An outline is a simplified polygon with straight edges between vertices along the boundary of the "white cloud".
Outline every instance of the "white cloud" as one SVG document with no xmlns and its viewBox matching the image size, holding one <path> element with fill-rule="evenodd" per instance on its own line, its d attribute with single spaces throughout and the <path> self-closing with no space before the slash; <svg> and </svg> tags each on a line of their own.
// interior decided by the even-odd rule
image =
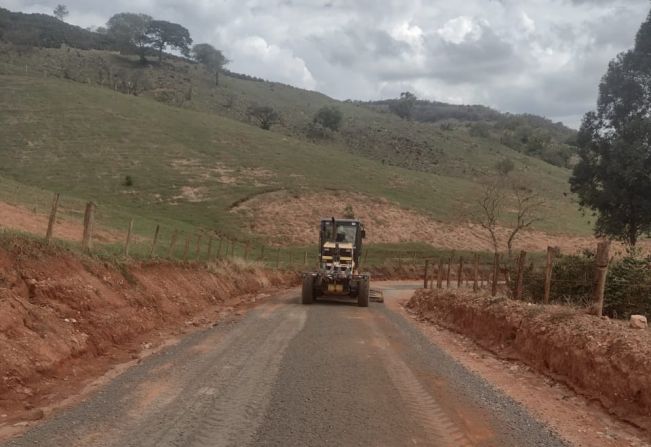
<svg viewBox="0 0 651 447">
<path fill-rule="evenodd" d="M 471 17 L 464 16 L 460 16 L 446 22 L 437 32 L 445 41 L 456 44 L 460 44 L 466 41 L 476 41 L 482 36 L 482 27 L 480 23 Z"/>
<path fill-rule="evenodd" d="M 291 51 L 269 43 L 259 36 L 249 36 L 235 42 L 232 48 L 236 58 L 233 62 L 231 69 L 247 73 L 257 72 L 259 76 L 281 82 L 289 83 L 307 89 L 315 89 L 316 81 L 302 59 L 294 55 Z"/>
</svg>

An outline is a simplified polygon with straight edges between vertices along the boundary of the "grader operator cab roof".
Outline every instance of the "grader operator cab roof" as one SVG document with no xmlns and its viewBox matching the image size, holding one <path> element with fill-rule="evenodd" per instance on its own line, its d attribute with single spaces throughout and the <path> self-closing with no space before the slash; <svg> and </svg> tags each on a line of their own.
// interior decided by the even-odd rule
<svg viewBox="0 0 651 447">
<path fill-rule="evenodd" d="M 321 228 L 323 241 L 330 241 L 344 243 L 348 243 L 357 245 L 359 238 L 365 238 L 365 232 L 363 224 L 358 219 L 345 219 L 323 218 L 321 221 Z M 332 223 L 334 219 L 336 230 L 336 234 L 333 235 L 332 230 Z"/>
</svg>

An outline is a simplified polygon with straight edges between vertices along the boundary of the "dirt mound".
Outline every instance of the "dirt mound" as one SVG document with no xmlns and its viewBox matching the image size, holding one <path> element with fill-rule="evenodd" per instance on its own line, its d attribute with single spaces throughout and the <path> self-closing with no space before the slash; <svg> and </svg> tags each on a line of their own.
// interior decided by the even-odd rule
<svg viewBox="0 0 651 447">
<path fill-rule="evenodd" d="M 21 231 L 37 235 L 45 236 L 47 228 L 49 216 L 32 211 L 23 207 L 0 202 L 0 229 L 4 228 Z M 75 241 L 80 241 L 83 233 L 83 222 L 75 222 L 58 216 L 54 231 L 54 237 L 60 239 Z M 120 233 L 100 228 L 94 228 L 93 237 L 99 242 L 116 242 L 121 241 L 125 238 Z"/>
<path fill-rule="evenodd" d="M 508 300 L 502 297 L 494 298 L 476 295 L 469 292 L 444 293 L 428 290 L 419 290 L 406 305 L 424 319 L 435 322 L 468 336 L 484 347 L 501 356 L 522 361 L 542 372 L 564 382 L 579 392 L 602 403 L 604 407 L 613 413 L 647 430 L 651 430 L 651 334 L 648 330 L 631 330 L 624 322 L 598 318 L 568 307 L 536 305 Z"/>
<path fill-rule="evenodd" d="M 426 215 L 402 208 L 385 200 L 370 198 L 360 194 L 340 193 L 292 195 L 285 191 L 280 191 L 257 196 L 238 205 L 232 211 L 242 214 L 250 224 L 250 231 L 282 243 L 301 244 L 315 243 L 316 234 L 315 227 L 320 218 L 334 216 L 342 216 L 347 205 L 352 206 L 355 215 L 365 223 L 369 243 L 425 242 L 439 248 L 463 250 L 491 250 L 491 244 L 485 230 L 478 225 L 470 223 L 452 224 L 439 222 Z M 544 250 L 549 245 L 560 246 L 565 252 L 575 252 L 588 248 L 593 249 L 596 243 L 593 238 L 552 235 L 536 231 L 529 231 L 518 237 L 517 246 L 527 251 Z M 506 229 L 500 229 L 499 234 L 501 244 L 505 246 L 508 234 Z"/>
<path fill-rule="evenodd" d="M 254 294 L 273 287 L 286 286 L 298 281 L 295 273 L 265 270 L 252 264 L 220 263 L 210 265 L 144 264 L 119 268 L 90 258 L 79 258 L 59 249 L 45 247 L 20 239 L 7 243 L 8 249 L 0 248 L 0 387 L 0 425 L 28 416 L 34 408 L 45 407 L 80 389 L 84 382 L 105 372 L 111 364 L 129 360 L 141 350 L 187 327 L 218 321 L 223 314 L 231 313 L 255 300 Z"/>
</svg>

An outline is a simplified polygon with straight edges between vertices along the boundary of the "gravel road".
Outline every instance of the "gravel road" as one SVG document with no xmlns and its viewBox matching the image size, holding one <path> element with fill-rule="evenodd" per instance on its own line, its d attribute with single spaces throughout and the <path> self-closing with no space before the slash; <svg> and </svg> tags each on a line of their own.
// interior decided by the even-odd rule
<svg viewBox="0 0 651 447">
<path fill-rule="evenodd" d="M 566 445 L 516 404 L 456 362 L 422 335 L 408 318 L 382 304 L 374 303 L 367 309 L 333 301 L 300 306 L 297 290 L 275 296 L 237 322 L 217 325 L 184 338 L 180 343 L 146 359 L 116 378 L 82 403 L 49 419 L 3 446 L 251 446 L 559 446 Z M 394 300 L 408 292 L 408 285 L 375 284 L 385 289 L 385 300 Z"/>
</svg>

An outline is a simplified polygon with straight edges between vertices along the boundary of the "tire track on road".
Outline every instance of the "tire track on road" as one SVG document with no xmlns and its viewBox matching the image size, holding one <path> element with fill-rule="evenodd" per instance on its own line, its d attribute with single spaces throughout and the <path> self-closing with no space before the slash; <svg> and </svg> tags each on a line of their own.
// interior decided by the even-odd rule
<svg viewBox="0 0 651 447">
<path fill-rule="evenodd" d="M 469 447 L 473 445 L 464 433 L 445 412 L 443 408 L 417 378 L 395 349 L 391 345 L 387 337 L 379 328 L 376 320 L 377 316 L 373 316 L 369 322 L 377 348 L 382 351 L 382 359 L 389 376 L 403 398 L 405 405 L 419 425 L 427 432 L 431 440 L 442 446 Z"/>
<path fill-rule="evenodd" d="M 214 366 L 210 366 L 185 389 L 183 395 L 168 405 L 161 411 L 154 413 L 138 424 L 146 429 L 133 430 L 117 442 L 115 446 L 159 446 L 163 447 L 180 446 L 189 447 L 246 445 L 255 431 L 258 420 L 266 409 L 268 396 L 280 366 L 284 351 L 293 337 L 302 329 L 306 319 L 306 308 L 290 304 L 276 310 L 265 320 L 256 320 L 256 324 L 248 324 L 245 331 L 238 331 L 237 337 L 229 337 L 221 348 L 216 348 L 221 354 L 209 356 Z"/>
</svg>

